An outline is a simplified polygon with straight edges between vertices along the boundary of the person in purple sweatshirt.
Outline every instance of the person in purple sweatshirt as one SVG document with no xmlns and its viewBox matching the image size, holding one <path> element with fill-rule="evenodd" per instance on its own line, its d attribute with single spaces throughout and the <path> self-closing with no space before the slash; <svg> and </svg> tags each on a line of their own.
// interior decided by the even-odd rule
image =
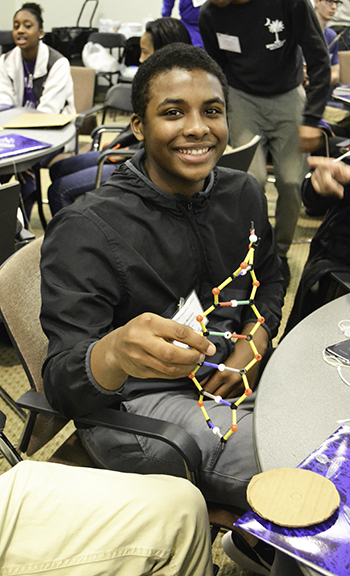
<svg viewBox="0 0 350 576">
<path fill-rule="evenodd" d="M 181 20 L 189 31 L 193 45 L 198 46 L 203 48 L 203 42 L 200 33 L 198 24 L 198 20 L 200 5 L 197 7 L 194 6 L 192 0 L 179 0 L 179 9 Z M 163 17 L 170 17 L 176 0 L 163 0 L 163 4 L 161 13 Z"/>
</svg>

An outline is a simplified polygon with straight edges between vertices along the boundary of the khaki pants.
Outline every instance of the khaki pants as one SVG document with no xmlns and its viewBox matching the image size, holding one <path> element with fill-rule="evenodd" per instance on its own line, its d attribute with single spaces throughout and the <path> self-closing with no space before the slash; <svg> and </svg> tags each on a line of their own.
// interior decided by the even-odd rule
<svg viewBox="0 0 350 576">
<path fill-rule="evenodd" d="M 275 232 L 278 252 L 279 256 L 285 256 L 292 242 L 300 211 L 301 203 L 300 189 L 303 179 L 309 170 L 305 155 L 299 151 L 299 127 L 301 123 L 305 100 L 304 88 L 300 86 L 286 93 L 269 97 L 261 97 L 245 93 L 230 87 L 229 92 L 229 108 L 228 115 L 231 146 L 235 147 L 246 143 L 257 134 L 261 135 L 261 140 L 248 172 L 255 177 L 263 188 L 265 185 L 267 176 L 266 161 L 267 151 L 271 151 L 278 194 L 276 209 Z"/>
<path fill-rule="evenodd" d="M 37 574 L 49 574 L 53 576 L 82 576 L 103 575 L 136 576 L 155 574 L 163 576 L 186 575 L 210 576 L 212 572 L 208 518 L 204 501 L 198 489 L 185 480 L 168 476 L 126 474 L 104 470 L 72 467 L 42 462 L 24 461 L 0 476 L 0 575 L 7 576 Z"/>
</svg>

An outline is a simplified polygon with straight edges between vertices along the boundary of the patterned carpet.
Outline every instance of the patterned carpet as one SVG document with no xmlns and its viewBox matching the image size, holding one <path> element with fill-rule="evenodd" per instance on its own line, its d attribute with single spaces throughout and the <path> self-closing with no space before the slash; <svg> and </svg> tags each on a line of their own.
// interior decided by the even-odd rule
<svg viewBox="0 0 350 576">
<path fill-rule="evenodd" d="M 279 337 L 282 333 L 291 308 L 300 277 L 308 252 L 310 239 L 319 225 L 321 220 L 308 218 L 303 212 L 299 220 L 294 242 L 289 253 L 289 262 L 291 270 L 291 280 L 286 297 L 283 312 L 283 319 L 279 333 L 274 344 L 277 345 Z M 25 374 L 7 337 L 2 326 L 0 324 L 0 384 L 15 400 L 29 388 Z M 220 566 L 219 576 L 254 576 L 252 573 L 241 569 L 226 556 L 220 545 L 222 534 L 220 533 L 213 546 L 213 558 L 215 563 Z M 0 408 L 7 416 L 5 431 L 12 442 L 17 444 L 22 428 L 22 422 L 0 397 Z M 56 449 L 71 433 L 74 428 L 71 423 L 68 427 L 32 458 L 36 460 L 47 460 Z M 267 193 L 269 208 L 269 214 L 272 224 L 276 198 L 276 190 L 271 182 L 267 187 Z M 43 234 L 36 210 L 34 209 L 31 221 L 32 230 L 38 236 Z M 0 474 L 10 467 L 4 458 L 0 458 Z M 47 189 L 48 177 L 44 172 L 43 179 L 43 189 Z M 45 205 L 45 213 L 48 219 L 50 218 L 49 207 Z"/>
</svg>

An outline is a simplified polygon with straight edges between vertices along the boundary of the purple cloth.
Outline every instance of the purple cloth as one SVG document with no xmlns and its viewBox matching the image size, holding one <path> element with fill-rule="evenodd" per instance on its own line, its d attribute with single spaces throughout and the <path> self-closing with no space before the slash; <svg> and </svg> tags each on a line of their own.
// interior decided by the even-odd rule
<svg viewBox="0 0 350 576">
<path fill-rule="evenodd" d="M 252 511 L 248 512 L 237 521 L 236 525 L 298 560 L 325 575 L 349 576 L 350 568 L 350 426 L 343 425 L 326 440 L 298 467 L 313 471 L 331 480 L 336 487 L 340 495 L 341 502 L 339 507 L 327 521 L 304 528 L 285 528 L 263 519 Z"/>
<path fill-rule="evenodd" d="M 335 41 L 330 47 L 330 45 L 336 37 L 337 35 L 335 31 L 330 28 L 326 27 L 324 33 L 329 52 L 330 56 L 330 60 L 331 66 L 339 64 L 338 49 L 338 41 Z"/>
<path fill-rule="evenodd" d="M 27 108 L 36 109 L 38 102 L 33 89 L 33 77 L 35 65 L 35 61 L 30 63 L 26 63 L 23 59 L 24 83 L 23 106 Z"/>
<path fill-rule="evenodd" d="M 179 11 L 181 20 L 188 30 L 191 37 L 192 44 L 199 47 L 203 48 L 203 42 L 199 31 L 198 20 L 199 13 L 200 7 L 195 8 L 193 5 L 192 0 L 179 0 Z M 163 0 L 162 17 L 170 17 L 171 15 L 175 0 Z"/>
</svg>

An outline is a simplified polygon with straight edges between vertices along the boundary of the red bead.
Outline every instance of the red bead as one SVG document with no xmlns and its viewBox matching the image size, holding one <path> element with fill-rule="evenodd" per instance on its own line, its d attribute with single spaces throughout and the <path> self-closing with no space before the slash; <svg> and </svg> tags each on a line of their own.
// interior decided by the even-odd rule
<svg viewBox="0 0 350 576">
<path fill-rule="evenodd" d="M 196 318 L 196 319 L 200 324 L 203 320 L 203 316 L 202 315 L 198 315 Z"/>
<path fill-rule="evenodd" d="M 203 401 L 197 401 L 198 406 L 201 407 L 205 404 L 204 403 Z"/>
</svg>

